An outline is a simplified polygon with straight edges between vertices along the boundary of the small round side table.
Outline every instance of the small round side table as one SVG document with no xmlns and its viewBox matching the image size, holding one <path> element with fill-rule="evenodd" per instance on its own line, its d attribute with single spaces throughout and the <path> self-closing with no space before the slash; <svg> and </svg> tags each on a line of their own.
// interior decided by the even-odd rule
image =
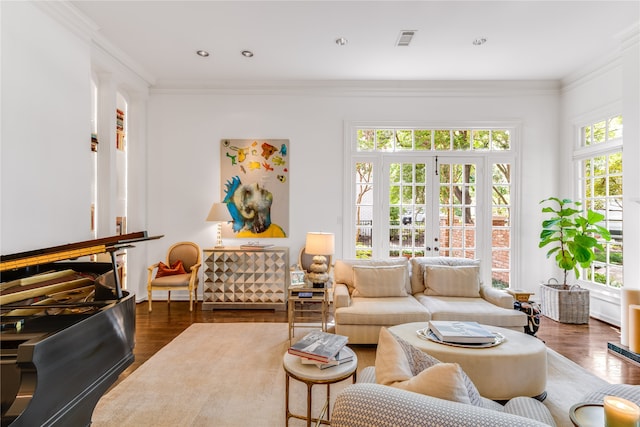
<svg viewBox="0 0 640 427">
<path fill-rule="evenodd" d="M 569 411 L 570 419 L 575 427 L 600 427 L 605 425 L 604 412 L 604 408 L 602 403 L 580 403 L 572 406 Z"/>
<path fill-rule="evenodd" d="M 358 360 L 354 352 L 349 348 L 345 346 L 341 351 L 354 355 L 351 361 L 324 369 L 321 369 L 314 364 L 303 364 L 300 357 L 285 353 L 283 360 L 283 366 L 286 376 L 285 398 L 286 424 L 288 426 L 291 417 L 307 421 L 307 427 L 310 427 L 312 421 L 318 424 L 330 424 L 330 385 L 352 377 L 353 384 L 356 382 Z M 305 384 L 307 388 L 307 411 L 306 416 L 299 415 L 291 413 L 289 409 L 289 399 L 290 377 Z M 313 418 L 311 414 L 312 406 L 312 386 L 322 384 L 326 385 L 326 401 L 322 411 L 317 418 Z"/>
</svg>

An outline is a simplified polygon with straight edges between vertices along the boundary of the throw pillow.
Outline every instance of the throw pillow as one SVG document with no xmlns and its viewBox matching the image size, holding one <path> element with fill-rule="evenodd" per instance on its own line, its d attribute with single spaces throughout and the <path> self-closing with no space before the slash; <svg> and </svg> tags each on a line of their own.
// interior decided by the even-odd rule
<svg viewBox="0 0 640 427">
<path fill-rule="evenodd" d="M 405 286 L 406 266 L 359 266 L 353 265 L 353 276 L 354 290 L 352 296 L 357 297 L 368 297 L 372 298 L 381 297 L 399 297 L 408 295 Z"/>
<path fill-rule="evenodd" d="M 436 296 L 463 297 L 480 297 L 479 266 L 426 266 L 425 271 L 425 295 Z"/>
<path fill-rule="evenodd" d="M 437 359 L 425 353 L 383 327 L 380 332 L 375 361 L 375 372 L 376 380 L 379 384 L 390 385 L 394 383 L 407 381 L 441 362 Z M 459 374 L 452 367 L 446 369 L 449 373 L 448 378 L 452 384 L 448 387 L 451 397 L 458 398 L 467 402 L 465 398 L 458 395 L 459 376 L 461 377 L 465 388 L 468 402 L 475 406 L 483 406 L 482 399 L 477 389 L 471 380 L 462 369 L 458 366 Z M 419 384 L 423 378 L 414 381 L 414 384 Z M 427 374 L 425 378 L 431 376 Z M 428 393 L 422 393 L 432 395 Z"/>
<path fill-rule="evenodd" d="M 173 275 L 186 274 L 183 264 L 182 260 L 178 260 L 169 266 L 168 266 L 162 262 L 159 262 L 158 269 L 156 274 L 156 278 Z"/>
<path fill-rule="evenodd" d="M 471 403 L 469 396 L 466 389 L 460 366 L 456 363 L 439 363 L 426 369 L 410 379 L 390 384 L 394 387 L 434 397 L 451 401 L 469 404 Z"/>
</svg>

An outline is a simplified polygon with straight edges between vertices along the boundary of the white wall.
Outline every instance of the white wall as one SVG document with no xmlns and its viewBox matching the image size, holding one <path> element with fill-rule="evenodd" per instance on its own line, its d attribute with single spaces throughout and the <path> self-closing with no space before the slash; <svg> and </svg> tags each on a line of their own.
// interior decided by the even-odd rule
<svg viewBox="0 0 640 427">
<path fill-rule="evenodd" d="M 590 73 L 573 76 L 566 81 L 562 95 L 560 138 L 561 145 L 560 196 L 576 197 L 573 186 L 575 182 L 573 175 L 574 171 L 572 157 L 576 142 L 578 127 L 586 121 L 594 122 L 618 114 L 623 114 L 624 130 L 623 164 L 624 174 L 623 190 L 624 196 L 624 216 L 623 220 L 624 238 L 624 287 L 629 288 L 640 288 L 640 282 L 637 278 L 640 274 L 640 225 L 637 219 L 640 217 L 640 206 L 636 200 L 640 200 L 640 172 L 637 167 L 640 161 L 640 116 L 639 112 L 640 88 L 639 62 L 640 55 L 639 32 L 637 28 L 630 31 L 621 42 L 621 46 L 627 46 L 617 54 L 607 59 L 598 67 Z M 591 290 L 591 315 L 613 324 L 620 325 L 620 292 L 616 289 L 604 289 L 600 286 L 590 286 L 585 282 L 580 283 Z"/>
<path fill-rule="evenodd" d="M 625 164 L 637 164 L 640 159 L 638 144 L 638 44 L 629 46 L 621 62 L 602 70 L 577 84 L 570 84 L 561 96 L 553 82 L 369 82 L 301 84 L 229 89 L 155 90 L 147 101 L 146 76 L 132 77 L 126 61 L 117 61 L 108 54 L 108 44 L 99 44 L 93 36 L 68 28 L 46 11 L 58 3 L 1 2 L 2 67 L 0 252 L 4 254 L 90 238 L 90 72 L 109 81 L 110 90 L 124 93 L 136 119 L 130 123 L 129 230 L 148 230 L 150 234 L 166 234 L 163 239 L 142 244 L 130 252 L 129 288 L 145 299 L 145 266 L 164 258 L 168 244 L 180 240 L 193 240 L 205 248 L 214 244 L 214 226 L 203 221 L 212 202 L 220 200 L 219 143 L 221 138 L 288 138 L 291 144 L 290 237 L 277 243 L 289 247 L 292 264 L 308 230 L 335 231 L 338 240 L 345 238 L 342 231 L 342 192 L 348 180 L 342 176 L 345 121 L 391 121 L 450 122 L 512 120 L 521 122 L 520 183 L 514 191 L 519 212 L 516 225 L 514 286 L 536 292 L 538 283 L 558 273 L 537 246 L 541 216 L 539 200 L 567 189 L 559 184 L 568 173 L 564 168 L 570 158 L 569 125 L 559 125 L 609 102 L 621 102 L 633 118 L 625 115 Z M 625 248 L 625 261 L 638 277 L 638 223 L 630 227 L 628 217 L 625 221 L 625 238 L 636 236 Z M 631 200 L 624 208 L 639 217 L 639 171 L 633 167 L 629 176 L 625 171 L 625 189 Z M 611 96 L 602 101 L 603 91 Z"/>
<path fill-rule="evenodd" d="M 345 120 L 447 122 L 514 120 L 522 123 L 522 184 L 513 194 L 521 201 L 522 220 L 516 230 L 518 251 L 526 261 L 518 263 L 521 269 L 514 286 L 534 290 L 540 281 L 551 276 L 552 266 L 537 246 L 540 218 L 538 202 L 555 192 L 555 176 L 549 154 L 557 150 L 558 92 L 548 84 L 493 84 L 489 92 L 484 84 L 460 83 L 449 96 L 433 84 L 416 86 L 416 90 L 406 94 L 395 91 L 379 95 L 375 87 L 353 95 L 346 87 L 330 90 L 298 89 L 285 95 L 252 93 L 245 91 L 152 91 L 149 101 L 148 204 L 150 233 L 166 235 L 164 239 L 149 244 L 150 261 L 162 260 L 167 245 L 180 240 L 194 240 L 203 247 L 212 247 L 214 240 L 214 226 L 204 221 L 212 202 L 220 200 L 219 149 L 222 138 L 288 138 L 290 142 L 290 237 L 269 242 L 290 247 L 291 264 L 293 263 L 308 231 L 335 231 L 337 242 L 346 237 L 342 234 L 343 191 L 350 181 L 342 176 L 344 134 L 343 127 Z M 338 243 L 335 258 L 341 257 L 342 244 Z M 234 240 L 224 240 L 226 245 L 233 244 Z"/>
<path fill-rule="evenodd" d="M 91 174 L 90 145 L 90 67 L 89 44 L 66 30 L 39 8 L 28 2 L 1 2 L 1 35 L 2 47 L 1 90 L 0 191 L 1 196 L 0 253 L 7 254 L 49 246 L 90 239 Z"/>
</svg>

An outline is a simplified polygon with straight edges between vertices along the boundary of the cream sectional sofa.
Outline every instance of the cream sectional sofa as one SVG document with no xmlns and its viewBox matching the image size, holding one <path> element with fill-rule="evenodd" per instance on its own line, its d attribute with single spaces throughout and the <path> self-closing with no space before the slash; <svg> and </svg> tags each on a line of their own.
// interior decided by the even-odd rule
<svg viewBox="0 0 640 427">
<path fill-rule="evenodd" d="M 523 333 L 527 321 L 526 314 L 513 309 L 514 298 L 507 293 L 482 284 L 479 278 L 479 261 L 464 258 L 446 257 L 414 257 L 410 261 L 405 258 L 336 260 L 334 267 L 333 301 L 334 305 L 335 333 L 348 336 L 350 344 L 377 344 L 381 326 L 392 326 L 404 323 L 434 320 L 451 320 L 472 321 L 512 329 Z"/>
</svg>

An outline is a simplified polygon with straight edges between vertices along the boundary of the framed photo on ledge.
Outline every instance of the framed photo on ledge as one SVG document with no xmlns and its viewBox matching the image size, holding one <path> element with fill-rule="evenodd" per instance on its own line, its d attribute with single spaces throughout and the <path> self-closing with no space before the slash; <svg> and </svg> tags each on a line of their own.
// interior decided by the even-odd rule
<svg viewBox="0 0 640 427">
<path fill-rule="evenodd" d="M 304 287 L 305 285 L 305 272 L 302 270 L 292 270 L 290 273 L 291 281 L 290 286 L 293 287 Z"/>
</svg>

